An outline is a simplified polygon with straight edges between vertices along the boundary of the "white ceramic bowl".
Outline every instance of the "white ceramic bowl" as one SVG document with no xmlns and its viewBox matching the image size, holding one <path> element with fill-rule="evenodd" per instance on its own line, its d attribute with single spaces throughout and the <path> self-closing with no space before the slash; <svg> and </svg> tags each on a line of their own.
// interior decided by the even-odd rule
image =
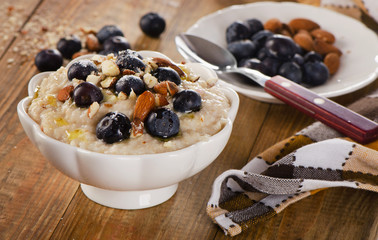
<svg viewBox="0 0 378 240">
<path fill-rule="evenodd" d="M 36 87 L 50 72 L 36 74 L 29 82 L 28 96 L 19 102 L 17 109 L 20 121 L 28 137 L 50 163 L 67 176 L 80 182 L 82 190 L 88 198 L 102 205 L 122 209 L 140 209 L 157 205 L 169 199 L 177 191 L 178 183 L 198 173 L 214 161 L 222 151 L 227 143 L 232 130 L 232 124 L 236 116 L 239 104 L 239 98 L 235 91 L 225 86 L 224 92 L 231 103 L 227 123 L 221 131 L 211 137 L 206 141 L 200 142 L 180 150 L 156 154 L 132 155 L 114 155 L 98 153 L 82 149 L 56 140 L 43 133 L 39 125 L 31 119 L 27 113 L 27 109 L 32 99 Z M 214 72 L 198 64 L 189 64 L 194 71 L 204 78 L 217 77 Z M 167 57 L 159 53 L 148 51 L 140 51 L 141 56 L 152 56 Z"/>
</svg>

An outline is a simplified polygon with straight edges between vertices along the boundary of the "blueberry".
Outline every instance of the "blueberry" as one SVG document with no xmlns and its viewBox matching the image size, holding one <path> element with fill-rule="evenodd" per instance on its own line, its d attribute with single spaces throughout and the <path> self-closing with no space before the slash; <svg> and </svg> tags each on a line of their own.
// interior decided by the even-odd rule
<svg viewBox="0 0 378 240">
<path fill-rule="evenodd" d="M 304 60 L 305 62 L 309 62 L 322 61 L 323 59 L 323 58 L 320 54 L 313 51 L 311 51 L 307 53 L 304 56 Z"/>
<path fill-rule="evenodd" d="M 269 76 L 274 76 L 277 74 L 278 70 L 282 63 L 280 60 L 272 57 L 265 57 L 261 62 L 262 68 L 261 66 L 262 73 L 263 73 Z"/>
<path fill-rule="evenodd" d="M 75 62 L 70 66 L 67 72 L 68 79 L 71 80 L 75 78 L 81 80 L 86 80 L 87 76 L 93 73 L 98 73 L 98 70 L 96 65 L 91 61 L 87 59 L 83 59 Z"/>
<path fill-rule="evenodd" d="M 152 110 L 148 115 L 144 123 L 145 123 L 146 130 L 149 134 L 153 136 L 158 137 L 165 139 L 175 136 L 179 133 L 180 123 L 179 119 L 176 113 L 168 109 L 163 108 L 159 108 L 159 109 Z"/>
<path fill-rule="evenodd" d="M 264 46 L 267 39 L 274 35 L 271 31 L 267 30 L 262 30 L 254 34 L 251 38 L 251 39 L 255 44 L 257 48 L 262 48 Z"/>
<path fill-rule="evenodd" d="M 187 113 L 198 111 L 200 110 L 201 106 L 201 96 L 196 92 L 192 90 L 184 90 L 174 95 L 173 102 L 173 107 L 175 111 Z"/>
<path fill-rule="evenodd" d="M 103 95 L 101 91 L 98 87 L 91 83 L 87 82 L 83 82 L 76 86 L 72 94 L 73 98 L 74 101 L 77 107 L 89 107 L 93 102 L 97 102 L 99 103 L 103 100 Z"/>
<path fill-rule="evenodd" d="M 176 71 L 171 68 L 167 67 L 158 67 L 152 74 L 153 76 L 157 78 L 159 82 L 167 81 L 171 81 L 175 83 L 176 85 L 180 85 L 181 83 L 181 79 L 179 75 Z"/>
<path fill-rule="evenodd" d="M 129 96 L 131 92 L 132 89 L 136 95 L 140 95 L 142 93 L 146 90 L 145 87 L 144 82 L 139 77 L 132 75 L 125 75 L 118 80 L 115 85 L 115 90 L 117 94 L 121 92 L 125 92 L 124 93 Z"/>
<path fill-rule="evenodd" d="M 146 14 L 140 19 L 140 22 L 139 24 L 142 31 L 147 35 L 153 37 L 159 37 L 162 32 L 164 32 L 166 25 L 165 20 L 160 15 L 156 13 L 151 12 Z"/>
<path fill-rule="evenodd" d="M 253 18 L 251 19 L 249 19 L 245 21 L 246 24 L 249 28 L 251 36 L 252 35 L 253 35 L 262 30 L 264 30 L 264 28 L 263 24 L 260 20 Z"/>
<path fill-rule="evenodd" d="M 268 54 L 268 50 L 264 47 L 261 47 L 263 48 L 260 48 L 256 54 L 256 56 L 259 60 L 263 61 L 262 60 L 269 56 Z"/>
<path fill-rule="evenodd" d="M 230 42 L 237 41 L 247 39 L 251 36 L 251 33 L 249 27 L 244 23 L 240 21 L 236 21 L 227 27 L 226 32 L 226 39 L 227 43 L 232 43 Z"/>
<path fill-rule="evenodd" d="M 317 86 L 325 83 L 329 77 L 329 73 L 328 69 L 324 63 L 319 61 L 315 61 L 313 62 L 309 61 L 304 64 L 304 76 L 305 74 L 304 82 L 312 86 Z"/>
<path fill-rule="evenodd" d="M 304 60 L 303 56 L 297 53 L 293 56 L 292 62 L 293 61 L 299 65 L 300 66 L 302 66 L 304 64 Z"/>
<path fill-rule="evenodd" d="M 252 58 L 248 59 L 244 59 L 240 62 L 238 66 L 241 67 L 249 68 L 255 70 L 260 71 L 258 72 L 264 73 L 264 66 L 262 65 L 260 60 L 256 58 Z M 251 85 L 257 86 L 261 86 L 256 82 L 252 81 L 248 81 Z"/>
<path fill-rule="evenodd" d="M 267 49 L 270 56 L 286 61 L 286 60 L 290 60 L 297 52 L 297 47 L 294 41 L 289 37 L 277 34 L 276 34 L 266 40 L 265 46 Z"/>
<path fill-rule="evenodd" d="M 106 143 L 110 144 L 121 141 L 130 137 L 131 123 L 128 117 L 122 113 L 118 112 L 109 112 L 99 121 L 96 127 L 96 135 L 98 139 L 102 139 Z"/>
<path fill-rule="evenodd" d="M 243 67 L 253 69 L 262 72 L 264 72 L 263 67 L 264 69 L 264 67 L 259 59 L 255 58 L 251 58 L 249 59 L 245 59 L 240 62 L 239 67 Z"/>
<path fill-rule="evenodd" d="M 43 72 L 44 71 L 54 71 L 61 67 L 63 63 L 63 58 L 61 54 L 58 50 L 54 49 L 46 49 L 41 51 L 36 55 L 35 60 L 35 64 L 39 71 Z"/>
<path fill-rule="evenodd" d="M 237 61 L 239 61 L 246 58 L 250 58 L 254 56 L 256 51 L 256 49 L 255 45 L 252 41 L 247 39 L 247 40 L 234 41 L 234 42 L 228 44 L 227 48 L 233 55 Z"/>
<path fill-rule="evenodd" d="M 71 35 L 60 39 L 57 44 L 57 48 L 61 53 L 63 57 L 67 59 L 71 59 L 74 53 L 79 52 L 82 48 L 82 44 L 79 38 L 75 35 Z"/>
<path fill-rule="evenodd" d="M 103 50 L 112 53 L 116 53 L 116 54 L 120 51 L 126 50 L 131 48 L 130 44 L 126 38 L 121 36 L 114 36 L 109 38 L 104 42 L 103 46 Z"/>
<path fill-rule="evenodd" d="M 142 60 L 136 52 L 131 50 L 126 50 L 128 51 L 123 51 L 119 52 L 118 57 L 117 55 L 116 63 L 120 69 L 121 71 L 127 69 L 132 70 L 136 72 L 144 71 L 144 70 L 146 66 L 143 62 Z"/>
<path fill-rule="evenodd" d="M 278 71 L 278 74 L 296 83 L 298 83 L 302 82 L 302 71 L 300 66 L 296 63 L 292 61 L 288 62 L 286 62 L 282 64 Z"/>
<path fill-rule="evenodd" d="M 101 44 L 102 44 L 109 38 L 115 36 L 124 36 L 123 32 L 122 31 L 118 26 L 114 25 L 106 25 L 100 29 L 96 35 L 96 36 Z"/>
</svg>

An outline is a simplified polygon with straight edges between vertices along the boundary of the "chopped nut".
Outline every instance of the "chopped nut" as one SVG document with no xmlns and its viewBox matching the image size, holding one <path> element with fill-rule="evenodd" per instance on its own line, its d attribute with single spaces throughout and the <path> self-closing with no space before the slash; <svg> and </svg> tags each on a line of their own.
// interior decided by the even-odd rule
<svg viewBox="0 0 378 240">
<path fill-rule="evenodd" d="M 100 85 L 104 88 L 109 88 L 111 87 L 116 83 L 117 79 L 116 77 L 107 77 L 102 81 L 101 81 Z"/>
<path fill-rule="evenodd" d="M 136 100 L 137 98 L 137 96 L 133 90 L 132 88 L 128 98 L 131 100 Z"/>
<path fill-rule="evenodd" d="M 163 95 L 158 93 L 159 94 L 155 94 L 155 105 L 158 107 L 160 107 L 168 105 L 169 103 L 166 97 L 166 96 Z"/>
<path fill-rule="evenodd" d="M 72 59 L 74 59 L 81 56 L 88 54 L 89 54 L 89 52 L 85 50 L 84 50 L 77 52 L 73 54 Z"/>
<path fill-rule="evenodd" d="M 118 95 L 118 99 L 122 100 L 126 100 L 128 97 L 122 90 Z"/>
<path fill-rule="evenodd" d="M 90 59 L 97 65 L 98 65 L 102 63 L 104 61 L 105 61 L 106 58 L 103 56 L 99 55 L 95 55 Z"/>
<path fill-rule="evenodd" d="M 217 82 L 219 80 L 216 78 L 210 78 L 206 79 L 207 86 L 210 87 L 214 86 Z"/>
<path fill-rule="evenodd" d="M 57 98 L 60 102 L 64 102 L 70 98 L 72 91 L 73 93 L 74 87 L 75 86 L 70 85 L 68 86 L 67 86 L 63 88 L 58 91 Z"/>
<path fill-rule="evenodd" d="M 189 74 L 187 78 L 187 80 L 191 82 L 195 82 L 199 80 L 200 76 L 193 74 Z"/>
<path fill-rule="evenodd" d="M 144 123 L 139 119 L 135 119 L 131 124 L 132 128 L 132 132 L 131 136 L 135 138 L 140 136 L 143 135 L 144 127 Z"/>
<path fill-rule="evenodd" d="M 96 75 L 90 74 L 92 75 L 88 75 L 86 79 L 86 82 L 89 82 L 95 85 L 96 85 L 100 82 L 101 78 L 101 77 Z"/>
<path fill-rule="evenodd" d="M 158 82 L 157 78 L 153 76 L 149 73 L 147 73 L 143 76 L 143 80 L 145 84 L 146 84 L 148 88 L 152 88 L 158 84 Z"/>
<path fill-rule="evenodd" d="M 125 75 L 133 75 L 136 73 L 134 71 L 129 69 L 124 69 L 126 70 L 123 70 L 122 74 Z"/>
<path fill-rule="evenodd" d="M 177 85 L 174 82 L 170 81 L 163 81 L 153 87 L 154 91 L 167 97 L 168 93 L 172 96 L 176 94 L 177 93 L 179 89 Z"/>
<path fill-rule="evenodd" d="M 100 50 L 101 46 L 97 38 L 94 34 L 91 34 L 87 35 L 85 43 L 86 48 L 91 51 L 96 51 Z"/>
<path fill-rule="evenodd" d="M 89 118 L 93 118 L 93 117 L 98 111 L 100 107 L 98 103 L 99 102 L 93 102 L 90 106 L 87 111 L 87 115 Z"/>
<path fill-rule="evenodd" d="M 179 67 L 175 64 L 166 59 L 162 58 L 157 58 L 156 56 L 153 60 L 157 65 L 159 67 L 170 67 L 176 71 L 178 73 L 180 77 L 184 77 L 186 75 L 184 71 Z"/>
<path fill-rule="evenodd" d="M 114 61 L 109 60 L 105 60 L 101 65 L 102 69 L 102 73 L 107 76 L 116 76 L 120 74 L 120 71 L 117 65 Z"/>
</svg>

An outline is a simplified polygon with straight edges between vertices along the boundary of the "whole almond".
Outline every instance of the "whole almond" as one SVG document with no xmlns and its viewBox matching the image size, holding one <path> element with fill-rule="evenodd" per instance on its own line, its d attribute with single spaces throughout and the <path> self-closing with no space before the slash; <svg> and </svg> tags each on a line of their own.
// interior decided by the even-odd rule
<svg viewBox="0 0 378 240">
<path fill-rule="evenodd" d="M 74 87 L 75 86 L 70 85 L 68 86 L 67 86 L 59 90 L 57 95 L 57 99 L 62 102 L 64 102 L 70 98 L 72 91 L 73 93 Z"/>
<path fill-rule="evenodd" d="M 137 100 L 135 106 L 133 117 L 135 119 L 139 119 L 143 122 L 151 110 L 155 107 L 155 98 L 153 94 L 149 91 L 148 90 L 144 92 L 137 98 Z"/>
<path fill-rule="evenodd" d="M 331 44 L 333 44 L 335 41 L 335 36 L 331 33 L 322 29 L 316 29 L 312 31 L 311 30 L 311 35 L 315 38 Z"/>
<path fill-rule="evenodd" d="M 151 92 L 147 90 L 147 91 L 143 92 L 137 99 L 134 110 L 132 125 L 132 136 L 135 137 L 139 136 L 143 134 L 144 125 L 143 122 L 152 109 L 155 107 L 155 97 Z"/>
<path fill-rule="evenodd" d="M 331 52 L 326 55 L 324 59 L 324 63 L 327 67 L 329 71 L 330 74 L 332 74 L 336 73 L 339 68 L 340 64 L 340 57 L 337 53 Z"/>
<path fill-rule="evenodd" d="M 311 31 L 315 29 L 320 28 L 319 24 L 309 19 L 303 18 L 294 18 L 296 19 L 292 19 L 288 24 L 291 28 L 292 29 L 296 32 L 300 30 L 301 29 L 308 30 L 306 31 Z"/>
<path fill-rule="evenodd" d="M 315 39 L 314 42 L 314 51 L 322 55 L 325 55 L 329 53 L 333 52 L 339 55 L 340 57 L 342 54 L 342 53 L 338 48 L 331 44 L 330 44 L 318 39 Z"/>
<path fill-rule="evenodd" d="M 280 33 L 283 27 L 283 25 L 281 21 L 277 18 L 272 18 L 265 22 L 264 27 L 265 30 L 268 30 L 274 33 Z"/>
<path fill-rule="evenodd" d="M 292 37 L 294 33 L 294 31 L 288 24 L 284 23 L 282 23 L 282 28 L 280 34 L 287 36 Z"/>
<path fill-rule="evenodd" d="M 313 51 L 314 49 L 314 42 L 312 38 L 308 35 L 304 33 L 297 33 L 293 38 L 294 41 L 301 47 L 307 51 Z"/>
</svg>

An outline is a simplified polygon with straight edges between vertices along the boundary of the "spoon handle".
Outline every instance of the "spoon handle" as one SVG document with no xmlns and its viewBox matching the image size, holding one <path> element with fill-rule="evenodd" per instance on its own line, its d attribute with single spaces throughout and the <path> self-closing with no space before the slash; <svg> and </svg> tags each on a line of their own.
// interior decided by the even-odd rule
<svg viewBox="0 0 378 240">
<path fill-rule="evenodd" d="M 378 124 L 361 115 L 354 112 L 326 98 L 322 97 L 291 81 L 280 76 L 275 76 L 265 82 L 265 91 L 310 116 L 337 130 L 347 136 L 361 143 L 367 143 L 374 140 L 378 137 Z"/>
</svg>

